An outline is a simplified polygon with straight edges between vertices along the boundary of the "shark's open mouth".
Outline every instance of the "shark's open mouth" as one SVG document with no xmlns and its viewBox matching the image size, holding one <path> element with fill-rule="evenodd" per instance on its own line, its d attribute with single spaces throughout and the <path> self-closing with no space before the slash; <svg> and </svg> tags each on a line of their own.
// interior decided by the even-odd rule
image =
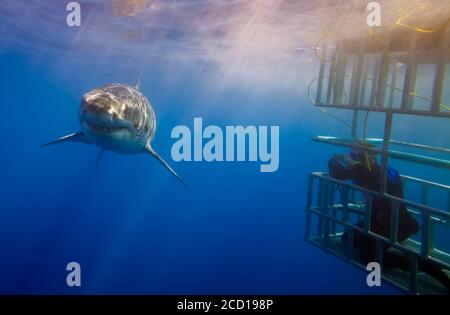
<svg viewBox="0 0 450 315">
<path fill-rule="evenodd" d="M 124 127 L 120 127 L 114 126 L 116 127 L 110 126 L 105 126 L 94 124 L 90 122 L 86 121 L 84 121 L 89 128 L 94 131 L 100 133 L 111 133 L 119 131 L 125 130 L 128 128 Z"/>
</svg>

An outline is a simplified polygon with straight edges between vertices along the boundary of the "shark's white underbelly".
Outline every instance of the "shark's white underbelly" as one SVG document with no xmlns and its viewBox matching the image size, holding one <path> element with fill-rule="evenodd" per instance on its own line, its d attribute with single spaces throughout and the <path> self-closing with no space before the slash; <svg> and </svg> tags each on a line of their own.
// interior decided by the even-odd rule
<svg viewBox="0 0 450 315">
<path fill-rule="evenodd" d="M 105 150 L 119 153 L 124 154 L 135 154 L 144 152 L 147 141 L 148 140 L 144 138 L 140 138 L 130 137 L 130 133 L 127 129 L 109 130 L 100 131 L 95 131 L 85 125 L 85 123 L 81 123 L 80 126 L 83 133 L 90 141 L 99 147 Z"/>
</svg>

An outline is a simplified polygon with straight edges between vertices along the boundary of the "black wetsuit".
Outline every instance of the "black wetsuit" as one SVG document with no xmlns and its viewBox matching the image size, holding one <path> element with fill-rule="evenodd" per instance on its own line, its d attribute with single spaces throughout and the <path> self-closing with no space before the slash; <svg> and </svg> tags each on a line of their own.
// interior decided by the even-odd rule
<svg viewBox="0 0 450 315">
<path fill-rule="evenodd" d="M 379 165 L 374 163 L 371 170 L 361 163 L 347 164 L 342 156 L 336 155 L 329 160 L 329 171 L 331 176 L 340 180 L 346 180 L 351 179 L 358 185 L 373 191 L 380 191 L 380 179 L 381 171 Z M 391 214 L 392 209 L 391 203 L 388 199 L 378 196 L 374 196 L 372 200 L 371 217 L 371 232 L 390 238 Z M 354 246 L 363 262 L 368 263 L 376 260 L 376 239 L 365 234 L 355 231 L 354 236 Z M 400 243 L 419 231 L 419 225 L 413 216 L 407 211 L 406 206 L 402 204 L 399 207 L 398 231 L 397 238 Z M 388 250 L 390 246 L 384 242 L 383 247 L 383 267 L 399 268 L 406 271 L 410 270 L 410 262 L 408 257 L 399 254 Z M 420 257 L 418 263 L 419 270 L 426 272 L 444 285 L 450 293 L 450 280 L 440 267 Z M 396 169 L 388 168 L 388 176 L 386 193 L 403 199 L 403 187 L 401 179 Z M 363 227 L 364 222 L 360 221 L 356 225 Z"/>
</svg>

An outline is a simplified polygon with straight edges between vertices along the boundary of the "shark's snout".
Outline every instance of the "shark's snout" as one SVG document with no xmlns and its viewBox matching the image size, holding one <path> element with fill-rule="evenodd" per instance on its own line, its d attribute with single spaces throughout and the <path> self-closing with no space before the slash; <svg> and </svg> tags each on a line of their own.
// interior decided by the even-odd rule
<svg viewBox="0 0 450 315">
<path fill-rule="evenodd" d="M 128 129 L 129 124 L 126 120 L 122 119 L 120 114 L 118 111 L 108 99 L 102 98 L 98 98 L 88 97 L 84 96 L 80 108 L 79 114 L 80 122 L 86 124 L 88 127 L 96 129 L 97 126 L 99 130 L 105 131 L 103 129 L 112 129 L 113 132 L 116 129 Z"/>
<path fill-rule="evenodd" d="M 98 116 L 99 117 L 106 117 L 117 118 L 117 114 L 112 107 L 110 103 L 105 100 L 101 98 L 90 98 L 84 97 L 81 103 L 80 112 L 80 117 L 86 117 L 90 116 L 94 117 Z"/>
</svg>

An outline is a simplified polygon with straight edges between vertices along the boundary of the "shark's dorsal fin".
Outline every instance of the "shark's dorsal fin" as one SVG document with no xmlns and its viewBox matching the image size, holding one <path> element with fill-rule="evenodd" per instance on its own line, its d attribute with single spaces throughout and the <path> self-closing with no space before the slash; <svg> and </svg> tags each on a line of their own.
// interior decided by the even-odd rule
<svg viewBox="0 0 450 315">
<path fill-rule="evenodd" d="M 140 90 L 140 85 L 142 73 L 142 69 L 141 72 L 140 70 L 135 84 L 135 88 L 136 90 Z"/>
<path fill-rule="evenodd" d="M 92 144 L 92 142 L 87 138 L 85 136 L 82 132 L 77 132 L 62 137 L 54 141 L 49 142 L 42 145 L 41 146 L 41 147 L 45 147 L 51 145 L 66 142 L 78 142 L 88 144 Z"/>
<path fill-rule="evenodd" d="M 188 187 L 188 186 L 181 178 L 169 165 L 150 145 L 149 143 L 146 147 L 146 151 L 148 152 L 164 166 L 167 170 L 181 182 L 184 186 Z"/>
</svg>

